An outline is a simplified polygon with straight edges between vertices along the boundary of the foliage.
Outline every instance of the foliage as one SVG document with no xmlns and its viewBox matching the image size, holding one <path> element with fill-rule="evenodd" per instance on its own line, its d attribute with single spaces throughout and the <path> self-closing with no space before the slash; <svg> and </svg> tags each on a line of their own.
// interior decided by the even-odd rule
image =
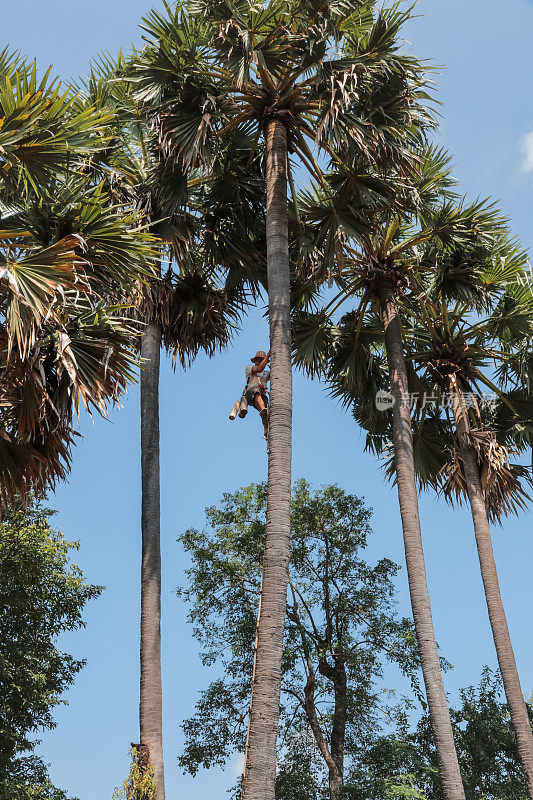
<svg viewBox="0 0 533 800">
<path fill-rule="evenodd" d="M 29 492 L 42 492 L 68 473 L 74 436 L 74 419 L 82 406 L 105 414 L 106 404 L 116 402 L 134 376 L 135 358 L 131 346 L 132 330 L 118 301 L 149 271 L 152 254 L 151 240 L 141 228 L 139 216 L 115 201 L 102 183 L 102 172 L 111 169 L 104 156 L 109 142 L 110 111 L 86 104 L 72 88 L 65 90 L 47 74 L 39 80 L 36 66 L 5 52 L 0 60 L 0 389 L 2 412 L 0 420 L 0 499 L 4 505 Z M 101 164 L 99 174 L 90 167 L 94 158 Z"/>
<path fill-rule="evenodd" d="M 332 485 L 313 492 L 304 480 L 294 488 L 291 521 L 293 543 L 283 665 L 282 702 L 276 794 L 279 800 L 319 800 L 329 795 L 326 757 L 336 751 L 335 721 L 344 707 L 346 714 L 344 737 L 344 798 L 352 800 L 443 800 L 429 715 L 424 714 L 413 729 L 414 703 L 408 697 L 393 705 L 380 686 L 385 661 L 395 663 L 412 680 L 415 694 L 424 706 L 416 680 L 417 663 L 411 625 L 394 617 L 392 580 L 398 568 L 383 559 L 372 569 L 362 558 L 369 533 L 370 513 L 359 499 Z M 208 530 L 189 530 L 179 538 L 192 561 L 186 586 L 178 590 L 189 606 L 189 618 L 202 649 L 203 664 L 216 668 L 218 675 L 199 698 L 194 715 L 183 723 L 186 742 L 179 764 L 194 775 L 199 768 L 225 764 L 230 753 L 244 749 L 264 532 L 265 486 L 253 485 L 224 496 L 220 506 L 206 509 Z M 450 712 L 468 800 L 519 800 L 526 796 L 517 750 L 505 703 L 501 699 L 501 680 L 486 668 L 478 686 L 461 690 L 459 706 Z M 345 701 L 339 702 L 341 685 L 330 668 L 343 666 L 347 678 Z M 319 731 L 313 730 L 312 709 L 316 711 Z M 310 686 L 317 702 L 310 702 Z"/>
<path fill-rule="evenodd" d="M 77 543 L 68 543 L 61 534 L 50 527 L 48 518 L 51 512 L 34 503 L 27 510 L 19 509 L 5 514 L 0 524 L 0 796 L 58 800 L 63 795 L 49 784 L 44 764 L 33 754 L 36 746 L 35 732 L 54 728 L 53 710 L 59 704 L 64 703 L 60 696 L 73 682 L 84 663 L 57 648 L 57 638 L 62 632 L 75 630 L 83 626 L 82 612 L 86 603 L 100 594 L 102 588 L 85 583 L 80 569 L 70 561 L 70 553 L 78 547 Z"/>
<path fill-rule="evenodd" d="M 129 774 L 121 786 L 116 789 L 113 794 L 113 800 L 154 800 L 156 788 L 154 780 L 153 767 L 146 767 L 140 764 L 141 758 L 138 746 L 133 746 L 130 752 L 132 761 Z"/>
<path fill-rule="evenodd" d="M 362 558 L 370 535 L 370 512 L 360 499 L 333 485 L 314 491 L 303 479 L 294 487 L 291 516 L 292 547 L 288 607 L 284 645 L 280 739 L 283 754 L 298 753 L 303 737 L 312 740 L 314 767 L 323 781 L 324 759 L 334 759 L 339 748 L 344 748 L 348 761 L 388 709 L 388 695 L 380 686 L 385 661 L 396 664 L 416 687 L 417 660 L 411 623 L 395 616 L 393 579 L 399 568 L 386 558 L 371 567 Z M 221 507 L 207 508 L 208 531 L 190 530 L 179 537 L 192 562 L 187 583 L 178 593 L 187 602 L 195 636 L 202 647 L 202 660 L 205 666 L 216 666 L 220 674 L 200 696 L 194 716 L 182 723 L 187 742 L 179 764 L 194 775 L 199 767 L 225 763 L 229 753 L 243 750 L 247 721 L 265 525 L 266 487 L 260 483 L 223 496 Z M 283 792 L 284 773 L 282 765 L 279 780 Z"/>
<path fill-rule="evenodd" d="M 114 169 L 102 172 L 110 193 L 117 201 L 141 212 L 145 226 L 155 238 L 157 260 L 152 278 L 138 283 L 133 298 L 135 318 L 142 324 L 155 319 L 161 327 L 163 344 L 169 353 L 184 366 L 192 361 L 201 349 L 211 354 L 228 343 L 239 320 L 246 298 L 242 283 L 242 270 L 261 263 L 262 259 L 251 235 L 251 229 L 260 227 L 263 197 L 253 175 L 256 165 L 243 169 L 249 153 L 242 144 L 225 142 L 213 155 L 208 174 L 195 168 L 188 160 L 167 154 L 155 130 L 153 104 L 148 104 L 142 89 L 145 72 L 150 74 L 159 52 L 166 44 L 156 39 L 127 59 L 120 53 L 115 60 L 106 54 L 93 63 L 90 76 L 83 86 L 86 102 L 113 113 L 113 141 L 105 156 Z M 191 98 L 183 99 L 183 76 L 169 76 L 163 92 L 171 95 L 184 116 Z M 173 50 L 176 60 L 183 56 L 184 41 L 178 40 Z M 232 281 L 224 281 L 221 269 L 233 270 Z M 95 164 L 93 168 L 100 173 L 103 165 Z"/>
<path fill-rule="evenodd" d="M 316 797 L 317 788 L 320 784 L 322 770 L 317 758 L 316 750 L 309 734 L 294 737 L 286 747 L 284 757 L 280 761 L 276 778 L 276 800 L 310 800 Z"/>
<path fill-rule="evenodd" d="M 0 159 L 0 181 L 8 190 L 15 191 L 23 185 L 36 187 L 38 183 L 45 183 L 49 177 L 65 169 L 75 159 L 91 156 L 101 145 L 108 119 L 107 114 L 95 115 L 94 109 L 78 109 L 71 88 L 62 89 L 58 80 L 50 78 L 50 69 L 40 78 L 35 61 L 32 65 L 6 47 L 0 54 Z"/>
<path fill-rule="evenodd" d="M 414 776 L 410 775 L 403 775 L 386 781 L 384 788 L 384 800 L 427 800 L 426 796 L 419 788 L 416 784 Z"/>
<path fill-rule="evenodd" d="M 324 309 L 296 315 L 293 340 L 296 363 L 311 375 L 322 375 L 330 389 L 367 433 L 367 448 L 385 457 L 388 476 L 395 478 L 395 463 L 392 451 L 392 414 L 375 409 L 376 391 L 389 388 L 384 353 L 384 331 L 376 301 L 385 283 L 392 285 L 400 313 L 409 386 L 412 400 L 414 464 L 421 487 L 433 486 L 451 501 L 464 500 L 466 483 L 445 400 L 460 391 L 469 399 L 473 446 L 477 456 L 490 519 L 499 522 L 504 516 L 524 509 L 528 494 L 522 484 L 531 480 L 531 473 L 518 464 L 509 464 L 509 456 L 529 445 L 533 410 L 526 389 L 532 327 L 533 307 L 527 252 L 511 234 L 507 221 L 495 205 L 487 202 L 468 203 L 451 192 L 447 155 L 430 147 L 423 155 L 422 179 L 413 179 L 411 189 L 418 198 L 418 207 L 410 201 L 400 210 L 390 204 L 376 213 L 370 211 L 374 230 L 370 238 L 345 243 L 340 290 Z M 489 414 L 481 397 L 489 391 L 497 411 Z M 342 316 L 336 324 L 332 316 L 342 307 Z M 353 310 L 346 311 L 347 300 L 355 303 Z M 430 170 L 431 181 L 424 179 Z"/>
<path fill-rule="evenodd" d="M 417 401 L 413 403 L 415 463 L 422 486 L 431 484 L 452 501 L 462 502 L 466 493 L 466 484 L 459 449 L 452 434 L 446 397 L 462 392 L 468 406 L 471 426 L 470 445 L 476 453 L 489 518 L 495 522 L 526 507 L 527 494 L 522 484 L 531 480 L 531 473 L 520 465 L 508 463 L 516 451 L 516 424 L 532 416 L 531 404 L 505 390 L 507 385 L 516 386 L 520 372 L 512 367 L 531 334 L 533 315 L 532 293 L 522 283 L 528 267 L 527 253 L 511 236 L 505 222 L 494 208 L 477 205 L 462 209 L 463 222 L 457 216 L 444 241 L 437 238 L 416 248 L 408 257 L 412 264 L 409 288 L 399 300 L 411 388 Z M 390 414 L 382 414 L 379 431 L 368 416 L 363 423 L 369 432 L 368 445 L 379 453 L 390 439 Z M 423 397 L 433 399 L 434 408 L 423 407 Z M 390 459 L 387 472 L 394 475 L 394 463 Z M 483 400 L 488 391 L 490 403 Z M 518 444 L 518 449 L 524 449 L 524 441 Z"/>
<path fill-rule="evenodd" d="M 74 800 L 63 791 L 52 784 L 48 775 L 47 765 L 37 756 L 33 755 L 28 757 L 21 757 L 16 759 L 11 766 L 9 773 L 0 779 L 0 796 L 1 800 L 48 800 Z"/>
<path fill-rule="evenodd" d="M 454 734 L 467 800 L 525 800 L 527 792 L 506 704 L 502 700 L 502 682 L 499 676 L 485 668 L 478 686 L 461 690 L 459 707 L 450 709 Z M 413 732 L 405 724 L 399 725 L 396 732 L 390 735 L 378 737 L 365 754 L 350 780 L 352 787 L 365 787 L 361 792 L 355 788 L 349 796 L 355 800 L 382 799 L 385 787 L 399 775 L 411 775 L 417 787 L 431 800 L 442 800 L 443 795 L 439 780 L 436 754 L 428 716 L 423 716 Z M 533 707 L 529 704 L 528 710 L 533 722 Z"/>
<path fill-rule="evenodd" d="M 133 60 L 134 95 L 157 135 L 162 161 L 169 160 L 175 168 L 202 173 L 192 183 L 205 182 L 215 210 L 214 219 L 206 204 L 208 218 L 216 223 L 206 239 L 206 257 L 224 258 L 231 284 L 244 277 L 255 285 L 260 276 L 249 255 L 263 237 L 257 235 L 257 226 L 245 224 L 252 236 L 247 248 L 238 245 L 235 229 L 230 235 L 217 218 L 219 201 L 232 191 L 237 171 L 241 170 L 235 217 L 247 220 L 248 199 L 266 180 L 262 141 L 271 120 L 278 120 L 285 128 L 289 151 L 288 178 L 291 194 L 288 208 L 294 293 L 305 306 L 316 292 L 315 282 L 331 276 L 337 251 L 349 237 L 371 235 L 366 212 L 382 207 L 383 201 L 403 194 L 405 186 L 419 170 L 419 150 L 433 124 L 428 66 L 402 50 L 401 33 L 411 11 L 381 8 L 365 0 L 350 4 L 333 0 L 320 4 L 272 0 L 263 8 L 250 0 L 222 4 L 208 0 L 193 0 L 152 9 L 141 22 L 146 45 Z M 220 181 L 216 166 L 220 152 L 227 153 L 229 143 L 238 156 L 231 180 Z M 313 186 L 297 193 L 303 174 L 312 176 Z M 432 183 L 427 169 L 417 187 Z"/>
</svg>

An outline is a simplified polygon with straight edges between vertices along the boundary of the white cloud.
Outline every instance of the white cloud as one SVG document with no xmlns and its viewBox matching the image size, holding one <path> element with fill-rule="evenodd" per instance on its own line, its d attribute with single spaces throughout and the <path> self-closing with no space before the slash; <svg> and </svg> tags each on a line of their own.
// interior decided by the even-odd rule
<svg viewBox="0 0 533 800">
<path fill-rule="evenodd" d="M 238 777 L 242 774 L 244 767 L 244 753 L 239 753 L 233 755 L 231 767 L 234 777 Z"/>
<path fill-rule="evenodd" d="M 523 157 L 521 165 L 521 172 L 533 172 L 533 131 L 530 131 L 521 138 L 520 145 Z"/>
</svg>

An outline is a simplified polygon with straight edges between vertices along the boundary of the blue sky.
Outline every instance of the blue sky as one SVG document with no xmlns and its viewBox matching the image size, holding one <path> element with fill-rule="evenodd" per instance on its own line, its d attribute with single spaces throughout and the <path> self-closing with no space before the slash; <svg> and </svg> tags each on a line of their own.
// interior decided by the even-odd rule
<svg viewBox="0 0 533 800">
<path fill-rule="evenodd" d="M 68 695 L 69 704 L 57 712 L 58 728 L 44 737 L 41 752 L 50 763 L 53 780 L 82 800 L 107 800 L 126 773 L 129 742 L 137 740 L 138 667 L 139 469 L 138 390 L 133 387 L 121 411 L 112 414 L 109 422 L 82 420 L 81 431 L 86 437 L 75 451 L 72 474 L 49 502 L 60 511 L 55 520 L 68 537 L 82 541 L 78 560 L 90 580 L 108 587 L 102 598 L 87 609 L 87 629 L 64 638 L 63 646 L 89 662 Z M 192 778 L 180 776 L 176 762 L 180 744 L 179 721 L 192 713 L 197 692 L 208 681 L 174 589 L 181 579 L 184 559 L 175 542 L 178 531 L 202 524 L 204 507 L 217 501 L 221 493 L 266 477 L 266 460 L 257 419 L 252 415 L 244 422 L 229 423 L 227 414 L 242 385 L 244 365 L 256 349 L 267 349 L 267 324 L 259 311 L 248 319 L 230 351 L 211 361 L 200 357 L 190 372 L 172 371 L 167 361 L 162 368 L 161 405 L 162 459 L 163 633 L 167 798 L 192 794 L 200 800 L 222 791 L 235 781 L 235 764 Z M 471 196 L 498 197 L 525 245 L 532 247 L 531 212 L 533 197 L 533 108 L 530 104 L 532 3 L 521 0 L 419 0 L 418 15 L 405 32 L 417 54 L 444 68 L 435 77 L 443 116 L 439 140 L 455 154 L 455 173 Z M 466 510 L 454 513 L 430 496 L 421 498 L 421 511 L 428 572 L 437 636 L 443 653 L 455 666 L 445 679 L 452 701 L 459 687 L 477 682 L 483 664 L 496 665 L 481 585 L 471 521 Z M 315 484 L 334 482 L 365 498 L 374 509 L 371 557 L 389 556 L 403 565 L 401 532 L 395 492 L 384 483 L 377 460 L 362 453 L 362 438 L 350 419 L 326 395 L 320 385 L 295 376 L 293 476 L 303 476 Z M 9 43 L 66 78 L 82 73 L 97 50 L 114 50 L 138 39 L 137 21 L 149 9 L 143 0 L 94 0 L 89 4 L 73 0 L 0 0 L 2 44 Z M 530 633 L 531 516 L 529 512 L 493 532 L 503 594 L 524 691 L 533 692 L 533 644 Z M 401 612 L 409 612 L 404 568 L 398 581 Z"/>
</svg>

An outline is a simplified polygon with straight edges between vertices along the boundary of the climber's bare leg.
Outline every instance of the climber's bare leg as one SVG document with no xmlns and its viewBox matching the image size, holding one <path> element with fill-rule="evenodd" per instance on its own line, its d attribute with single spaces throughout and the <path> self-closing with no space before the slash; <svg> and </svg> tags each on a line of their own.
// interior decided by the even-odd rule
<svg viewBox="0 0 533 800">
<path fill-rule="evenodd" d="M 254 401 L 256 407 L 260 414 L 264 429 L 264 435 L 266 439 L 268 432 L 268 411 L 262 396 L 259 392 L 255 394 Z"/>
</svg>

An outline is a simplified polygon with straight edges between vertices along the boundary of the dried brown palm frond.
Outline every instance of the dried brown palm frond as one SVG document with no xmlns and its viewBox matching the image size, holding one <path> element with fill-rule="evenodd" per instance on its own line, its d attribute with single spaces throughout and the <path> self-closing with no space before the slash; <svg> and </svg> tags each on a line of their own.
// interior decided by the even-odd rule
<svg viewBox="0 0 533 800">
<path fill-rule="evenodd" d="M 173 359 L 184 366 L 194 358 L 201 349 L 210 355 L 228 344 L 239 320 L 244 301 L 240 292 L 230 293 L 213 285 L 203 276 L 196 274 L 179 279 L 174 296 L 171 321 L 172 325 L 171 334 L 165 344 Z"/>
<path fill-rule="evenodd" d="M 68 473 L 71 459 L 70 452 L 76 434 L 73 429 L 74 418 L 83 406 L 91 414 L 94 410 L 105 416 L 108 403 L 117 403 L 126 386 L 133 378 L 137 360 L 130 344 L 133 334 L 130 324 L 118 315 L 119 309 L 79 307 L 64 310 L 65 316 L 60 329 L 54 320 L 40 328 L 33 348 L 22 351 L 13 346 L 8 353 L 8 335 L 0 330 L 0 396 L 1 400 L 0 455 L 0 502 L 11 502 L 17 496 L 23 499 L 31 491 L 38 494 L 53 486 Z"/>
<path fill-rule="evenodd" d="M 0 429 L 0 507 L 12 506 L 17 502 L 24 502 L 29 494 L 41 496 L 48 490 L 54 490 L 57 481 L 65 478 L 70 470 L 71 460 L 71 449 L 75 436 L 79 436 L 66 421 L 62 420 L 43 390 L 28 390 L 29 382 L 7 397 L 2 387 L 2 425 Z M 31 422 L 32 400 L 39 407 L 39 425 L 33 431 Z M 27 431 L 24 436 L 19 435 L 21 430 Z"/>
<path fill-rule="evenodd" d="M 152 320 L 157 320 L 164 330 L 171 328 L 171 310 L 174 291 L 172 283 L 172 275 L 170 271 L 162 277 L 152 278 L 138 282 L 133 308 L 134 315 L 142 324 Z"/>
<path fill-rule="evenodd" d="M 0 431 L 0 504 L 2 508 L 12 506 L 17 502 L 24 501 L 31 494 L 38 497 L 55 488 L 57 481 L 65 479 L 70 470 L 71 460 L 71 447 L 76 433 L 70 430 L 61 430 L 57 429 L 28 442 L 21 442 L 8 435 L 4 430 Z"/>
<path fill-rule="evenodd" d="M 44 460 L 36 450 L 28 443 L 19 443 L 3 429 L 0 429 L 0 504 L 2 508 L 13 505 L 19 497 L 26 497 L 39 482 L 42 471 Z"/>
<path fill-rule="evenodd" d="M 523 480 L 533 486 L 530 471 L 518 465 L 511 465 L 509 460 L 510 452 L 508 448 L 498 442 L 494 432 L 486 430 L 472 430 L 463 445 L 473 448 L 477 456 L 481 485 L 484 495 L 489 521 L 501 523 L 502 518 L 526 509 L 530 497 L 523 487 Z M 439 483 L 445 498 L 452 503 L 462 504 L 467 497 L 467 487 L 463 463 L 459 448 L 455 443 L 449 452 L 449 459 L 439 472 Z"/>
<path fill-rule="evenodd" d="M 155 319 L 161 324 L 163 344 L 173 360 L 184 366 L 191 362 L 201 349 L 210 355 L 228 343 L 239 319 L 244 302 L 243 293 L 238 290 L 229 292 L 216 286 L 206 275 L 195 271 L 179 275 L 169 269 L 162 278 L 146 280 L 139 284 L 134 306 L 134 312 L 139 323 L 142 336 L 142 324 Z"/>
</svg>

